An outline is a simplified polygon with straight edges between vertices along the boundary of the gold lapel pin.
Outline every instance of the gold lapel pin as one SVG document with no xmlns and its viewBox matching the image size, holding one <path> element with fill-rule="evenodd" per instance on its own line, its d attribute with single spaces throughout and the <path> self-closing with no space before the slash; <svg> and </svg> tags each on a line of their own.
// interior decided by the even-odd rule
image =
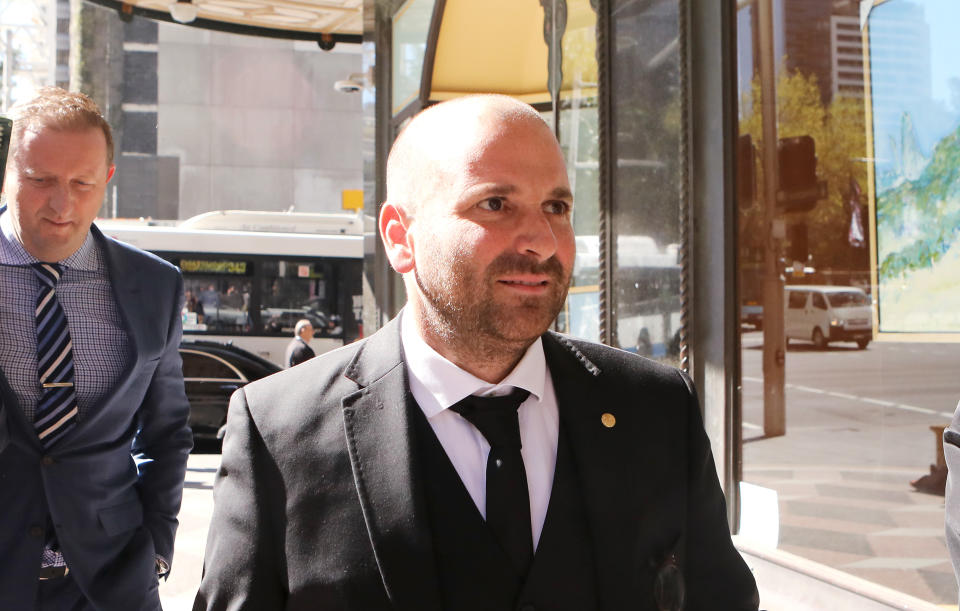
<svg viewBox="0 0 960 611">
<path fill-rule="evenodd" d="M 614 415 L 610 413 L 603 413 L 601 417 L 601 423 L 607 428 L 613 428 L 616 423 L 616 419 Z"/>
</svg>

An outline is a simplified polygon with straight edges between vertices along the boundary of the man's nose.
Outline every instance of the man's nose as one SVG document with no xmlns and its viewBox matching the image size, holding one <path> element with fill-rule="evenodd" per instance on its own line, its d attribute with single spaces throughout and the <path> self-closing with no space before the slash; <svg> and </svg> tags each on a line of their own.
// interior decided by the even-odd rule
<svg viewBox="0 0 960 611">
<path fill-rule="evenodd" d="M 521 220 L 516 243 L 517 250 L 522 254 L 535 257 L 540 261 L 547 260 L 556 253 L 558 243 L 553 224 L 547 214 L 541 211 L 527 213 Z"/>
<path fill-rule="evenodd" d="M 59 185 L 51 190 L 48 202 L 48 207 L 54 211 L 59 215 L 61 215 L 69 211 L 73 204 L 73 195 L 67 186 Z"/>
</svg>

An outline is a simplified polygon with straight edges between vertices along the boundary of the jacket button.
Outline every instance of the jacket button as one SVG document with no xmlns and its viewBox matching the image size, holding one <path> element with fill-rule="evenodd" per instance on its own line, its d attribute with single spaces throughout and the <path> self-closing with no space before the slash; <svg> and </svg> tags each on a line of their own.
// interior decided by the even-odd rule
<svg viewBox="0 0 960 611">
<path fill-rule="evenodd" d="M 50 456 L 44 455 L 41 460 L 41 463 L 46 466 L 53 465 L 55 462 L 54 458 Z"/>
<path fill-rule="evenodd" d="M 32 526 L 29 530 L 29 534 L 34 537 L 38 538 L 44 536 L 44 529 L 39 526 Z"/>
</svg>

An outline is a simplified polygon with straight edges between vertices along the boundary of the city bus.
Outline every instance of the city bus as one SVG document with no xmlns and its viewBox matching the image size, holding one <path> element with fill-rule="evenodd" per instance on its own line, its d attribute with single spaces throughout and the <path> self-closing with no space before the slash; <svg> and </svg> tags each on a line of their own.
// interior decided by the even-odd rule
<svg viewBox="0 0 960 611">
<path fill-rule="evenodd" d="M 351 342 L 362 336 L 361 312 L 363 240 L 364 216 L 346 213 L 283 213 L 240 211 L 215 211 L 181 221 L 98 219 L 95 224 L 107 235 L 153 253 L 180 268 L 183 275 L 185 304 L 182 313 L 184 338 L 230 342 L 282 366 L 284 352 L 298 319 L 310 320 L 316 332 L 311 347 L 319 354 Z"/>
<path fill-rule="evenodd" d="M 657 359 L 674 359 L 679 351 L 680 309 L 680 268 L 675 243 L 662 248 L 650 236 L 624 235 L 617 239 L 617 276 L 610 295 L 615 313 L 616 345 L 626 350 Z M 599 340 L 599 241 L 596 235 L 576 236 L 577 249 L 573 276 L 574 280 L 565 309 L 561 314 L 559 327 L 563 331 L 586 339 Z"/>
</svg>

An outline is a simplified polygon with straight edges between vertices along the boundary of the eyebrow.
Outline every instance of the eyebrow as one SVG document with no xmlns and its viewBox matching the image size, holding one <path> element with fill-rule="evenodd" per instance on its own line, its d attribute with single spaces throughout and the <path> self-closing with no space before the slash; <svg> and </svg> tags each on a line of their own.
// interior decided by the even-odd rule
<svg viewBox="0 0 960 611">
<path fill-rule="evenodd" d="M 509 184 L 496 184 L 483 187 L 480 194 L 493 193 L 507 195 L 513 194 L 518 191 L 517 186 Z M 562 186 L 558 186 L 551 190 L 548 197 L 551 199 L 573 199 L 573 195 L 570 189 Z"/>
<path fill-rule="evenodd" d="M 557 187 L 552 190 L 550 194 L 552 198 L 559 199 L 566 199 L 573 200 L 573 195 L 570 189 L 565 187 Z"/>
</svg>

